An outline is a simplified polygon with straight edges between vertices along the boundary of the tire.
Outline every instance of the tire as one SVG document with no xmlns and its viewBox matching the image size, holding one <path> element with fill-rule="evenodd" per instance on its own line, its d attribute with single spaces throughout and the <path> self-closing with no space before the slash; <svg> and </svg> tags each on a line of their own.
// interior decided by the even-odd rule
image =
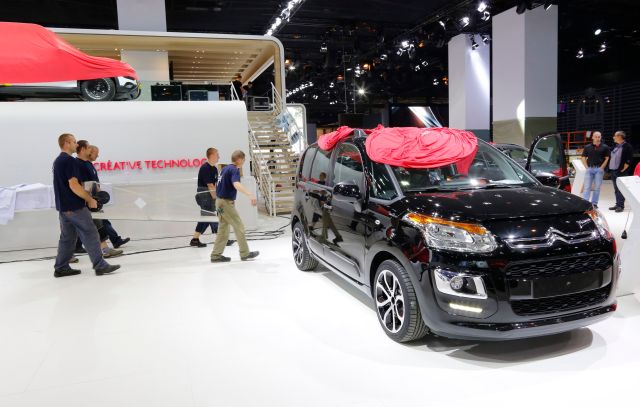
<svg viewBox="0 0 640 407">
<path fill-rule="evenodd" d="M 292 233 L 292 249 L 294 261 L 299 270 L 304 271 L 310 271 L 315 270 L 318 265 L 318 261 L 310 251 L 307 245 L 303 227 L 299 221 L 294 226 Z"/>
<path fill-rule="evenodd" d="M 425 336 L 429 331 L 428 327 L 424 324 L 419 307 L 415 290 L 407 272 L 397 260 L 386 260 L 381 263 L 376 272 L 374 281 L 373 294 L 378 321 L 385 332 L 394 341 L 402 343 L 416 340 Z"/>
<path fill-rule="evenodd" d="M 116 92 L 115 82 L 109 78 L 98 79 L 85 81 L 81 83 L 80 87 L 82 99 L 86 101 L 110 101 L 114 99 Z"/>
</svg>

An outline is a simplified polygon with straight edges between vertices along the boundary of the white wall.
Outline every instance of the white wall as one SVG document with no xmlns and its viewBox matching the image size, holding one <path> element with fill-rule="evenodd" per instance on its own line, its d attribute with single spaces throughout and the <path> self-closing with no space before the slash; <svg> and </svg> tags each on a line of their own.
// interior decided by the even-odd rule
<svg viewBox="0 0 640 407">
<path fill-rule="evenodd" d="M 467 34 L 461 34 L 451 39 L 448 46 L 449 86 L 449 126 L 453 128 L 475 130 L 490 128 L 490 47 L 483 43 L 480 36 L 475 35 L 475 40 L 479 47 L 472 51 L 470 38 Z"/>
<path fill-rule="evenodd" d="M 120 30 L 158 31 L 167 31 L 165 0 L 117 0 L 117 7 L 118 25 Z"/>
<path fill-rule="evenodd" d="M 0 134 L 11 139 L 0 151 L 0 186 L 36 183 L 52 184 L 52 163 L 60 152 L 57 143 L 58 135 L 65 132 L 73 133 L 77 139 L 86 139 L 101 148 L 98 162 L 132 162 L 140 161 L 142 168 L 108 171 L 99 171 L 101 181 L 114 184 L 114 203 L 119 204 L 130 195 L 118 194 L 118 188 L 134 191 L 143 195 L 150 205 L 146 210 L 153 211 L 154 218 L 173 219 L 184 216 L 169 209 L 183 198 L 183 210 L 197 217 L 198 211 L 193 195 L 196 187 L 197 167 L 152 169 L 144 161 L 195 159 L 205 158 L 207 147 L 217 147 L 220 153 L 220 163 L 230 163 L 231 152 L 239 148 L 249 156 L 247 117 L 244 103 L 227 101 L 222 102 L 33 102 L 0 104 Z M 55 246 L 59 232 L 55 210 L 19 213 L 15 220 L 0 228 L 0 249 Z M 193 222 L 159 222 L 119 221 L 114 223 L 122 235 L 129 235 L 133 238 L 167 236 L 193 233 Z M 248 230 L 257 225 L 257 209 L 246 204 L 244 195 L 239 194 L 238 210 L 247 222 Z M 248 159 L 243 169 L 245 176 L 250 174 Z M 172 205 L 162 206 L 162 199 L 173 200 Z M 175 186 L 187 182 L 186 188 Z"/>
</svg>

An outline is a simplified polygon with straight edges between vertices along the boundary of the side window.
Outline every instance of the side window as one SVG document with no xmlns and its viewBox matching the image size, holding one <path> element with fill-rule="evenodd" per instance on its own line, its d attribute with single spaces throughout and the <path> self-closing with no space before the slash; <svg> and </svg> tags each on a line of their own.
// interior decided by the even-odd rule
<svg viewBox="0 0 640 407">
<path fill-rule="evenodd" d="M 316 153 L 317 149 L 316 147 L 310 147 L 305 153 L 302 160 L 302 164 L 300 167 L 299 179 L 302 181 L 309 181 L 310 172 L 314 157 Z"/>
<path fill-rule="evenodd" d="M 326 151 L 318 149 L 312 164 L 311 171 L 309 179 L 310 182 L 318 183 L 323 185 L 327 183 L 326 182 L 330 167 L 330 163 L 331 151 Z"/>
<path fill-rule="evenodd" d="M 372 180 L 370 180 L 370 197 L 386 200 L 391 200 L 397 197 L 397 193 L 394 185 L 385 165 L 380 163 L 372 162 L 371 165 Z"/>
<path fill-rule="evenodd" d="M 334 169 L 334 185 L 341 182 L 358 185 L 358 186 L 362 187 L 363 183 L 363 162 L 359 150 L 354 145 L 346 143 L 342 143 L 337 151 Z"/>
</svg>

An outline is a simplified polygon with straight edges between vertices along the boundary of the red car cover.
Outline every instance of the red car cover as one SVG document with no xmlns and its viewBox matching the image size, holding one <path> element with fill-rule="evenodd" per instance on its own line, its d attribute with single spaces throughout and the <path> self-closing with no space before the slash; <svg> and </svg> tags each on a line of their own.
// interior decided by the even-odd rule
<svg viewBox="0 0 640 407">
<path fill-rule="evenodd" d="M 86 55 L 44 27 L 34 24 L 0 22 L 0 84 L 68 81 L 73 80 L 86 80 L 120 76 L 138 79 L 134 70 L 128 64 L 112 59 Z"/>
<path fill-rule="evenodd" d="M 635 176 L 640 176 L 640 163 L 638 163 L 635 168 L 634 173 Z"/>
<path fill-rule="evenodd" d="M 459 172 L 463 174 L 467 173 L 477 150 L 477 139 L 472 132 L 447 128 L 427 128 L 400 127 L 396 128 L 381 128 L 373 130 L 366 140 L 366 152 L 373 161 L 408 168 L 434 168 L 455 163 Z"/>
<path fill-rule="evenodd" d="M 334 148 L 337 143 L 351 135 L 354 129 L 347 126 L 341 126 L 335 131 L 321 136 L 318 140 L 318 146 L 323 150 L 330 150 Z M 381 129 L 385 128 L 380 124 L 373 130 L 364 130 L 366 134 L 371 134 L 372 131 Z"/>
</svg>

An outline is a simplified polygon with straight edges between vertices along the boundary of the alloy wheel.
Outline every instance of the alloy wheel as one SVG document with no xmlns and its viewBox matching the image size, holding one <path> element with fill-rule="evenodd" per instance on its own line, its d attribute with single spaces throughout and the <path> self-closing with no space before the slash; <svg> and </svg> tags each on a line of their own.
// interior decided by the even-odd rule
<svg viewBox="0 0 640 407">
<path fill-rule="evenodd" d="M 295 228 L 293 232 L 292 244 L 293 254 L 296 265 L 300 266 L 304 259 L 304 244 L 302 232 L 299 228 Z"/>
<path fill-rule="evenodd" d="M 96 99 L 101 99 L 105 97 L 108 93 L 110 89 L 109 84 L 103 79 L 91 81 L 87 87 L 87 93 L 91 98 Z"/>
<path fill-rule="evenodd" d="M 396 333 L 401 330 L 405 317 L 405 306 L 404 295 L 398 279 L 390 270 L 382 270 L 377 276 L 375 294 L 377 311 L 380 319 L 387 330 L 392 333 Z"/>
</svg>

